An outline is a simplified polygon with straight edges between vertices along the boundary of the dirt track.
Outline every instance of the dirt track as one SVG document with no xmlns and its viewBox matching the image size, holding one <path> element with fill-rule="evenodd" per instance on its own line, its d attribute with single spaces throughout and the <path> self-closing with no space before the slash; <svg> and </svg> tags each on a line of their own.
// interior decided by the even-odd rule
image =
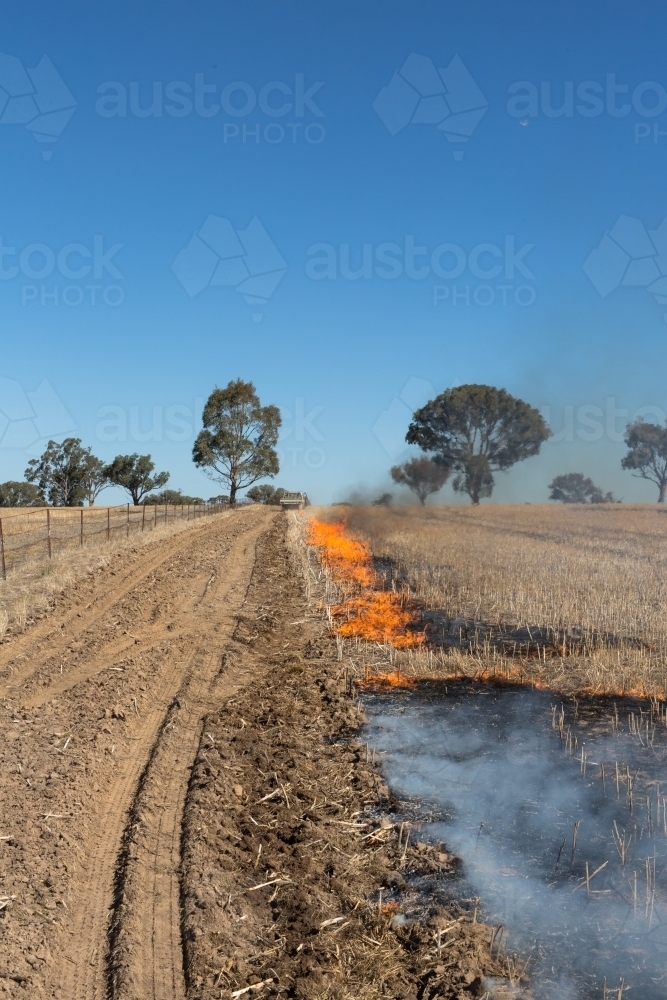
<svg viewBox="0 0 667 1000">
<path fill-rule="evenodd" d="M 246 996 L 426 997 L 475 995 L 489 962 L 487 930 L 460 913 L 447 967 L 433 960 L 433 929 L 415 924 L 395 931 L 389 927 L 399 901 L 384 909 L 374 901 L 380 888 L 395 901 L 410 894 L 400 864 L 419 872 L 448 870 L 452 864 L 443 852 L 413 844 L 401 863 L 396 831 L 374 811 L 388 793 L 356 744 L 338 738 L 358 726 L 360 715 L 344 692 L 340 668 L 319 619 L 307 606 L 285 549 L 285 516 L 263 507 L 222 515 L 142 551 L 120 554 L 110 567 L 76 585 L 49 614 L 0 647 L 0 994 L 68 1000 L 179 1000 L 230 995 L 258 983 Z"/>
<path fill-rule="evenodd" d="M 153 546 L 149 552 L 119 556 L 112 568 L 78 585 L 56 610 L 21 636 L 0 646 L 0 670 L 2 778 L 0 816 L 1 895 L 16 897 L 3 912 L 0 969 L 0 985 L 17 984 L 67 1000 L 90 1000 L 107 996 L 110 971 L 108 945 L 110 916 L 123 925 L 115 932 L 114 943 L 126 942 L 138 927 L 132 959 L 114 971 L 115 995 L 148 998 L 184 998 L 179 916 L 180 825 L 185 791 L 204 713 L 243 682 L 243 674 L 221 672 L 222 659 L 246 593 L 254 563 L 256 541 L 275 515 L 253 508 L 220 518 Z M 156 806 L 150 814 L 152 864 L 146 867 L 125 848 L 129 826 L 144 800 Z M 132 912 L 126 912 L 125 894 L 132 887 Z"/>
</svg>

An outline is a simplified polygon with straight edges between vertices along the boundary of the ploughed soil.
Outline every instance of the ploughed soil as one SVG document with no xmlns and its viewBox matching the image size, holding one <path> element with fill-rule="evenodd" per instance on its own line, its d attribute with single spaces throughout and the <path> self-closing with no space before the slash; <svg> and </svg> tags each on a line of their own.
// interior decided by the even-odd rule
<svg viewBox="0 0 667 1000">
<path fill-rule="evenodd" d="M 354 733 L 363 719 L 317 610 L 308 605 L 286 543 L 286 516 L 265 507 L 226 512 L 172 538 L 117 556 L 110 566 L 78 582 L 46 614 L 0 644 L 0 996 L 95 1000 L 202 1000 L 209 997 L 454 998 L 484 995 L 484 976 L 503 974 L 489 954 L 491 931 L 461 909 L 446 910 L 418 903 L 416 876 L 450 877 L 456 866 L 443 845 L 427 845 L 390 822 L 390 793 Z"/>
</svg>

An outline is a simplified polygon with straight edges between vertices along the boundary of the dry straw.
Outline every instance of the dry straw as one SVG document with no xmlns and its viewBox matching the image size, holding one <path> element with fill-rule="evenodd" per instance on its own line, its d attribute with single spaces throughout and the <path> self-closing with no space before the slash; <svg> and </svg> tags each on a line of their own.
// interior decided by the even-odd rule
<svg viewBox="0 0 667 1000">
<path fill-rule="evenodd" d="M 564 690 L 665 696 L 667 692 L 667 508 L 645 505 L 535 505 L 513 506 L 491 505 L 477 507 L 346 508 L 348 531 L 370 545 L 377 566 L 384 567 L 387 588 L 399 588 L 424 608 L 426 618 L 435 613 L 449 625 L 458 621 L 468 642 L 451 644 L 434 633 L 429 648 L 391 652 L 392 668 L 410 675 L 505 677 Z M 523 629 L 527 642 L 497 643 L 498 634 Z"/>
</svg>

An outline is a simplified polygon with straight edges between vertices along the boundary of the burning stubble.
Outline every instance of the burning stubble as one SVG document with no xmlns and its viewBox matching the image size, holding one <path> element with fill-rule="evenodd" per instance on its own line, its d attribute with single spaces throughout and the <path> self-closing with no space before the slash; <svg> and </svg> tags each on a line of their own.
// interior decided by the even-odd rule
<svg viewBox="0 0 667 1000">
<path fill-rule="evenodd" d="M 342 598 L 327 608 L 339 642 L 343 637 L 392 645 L 395 649 L 421 646 L 425 641 L 423 633 L 411 628 L 418 619 L 408 606 L 407 596 L 392 589 L 382 590 L 383 581 L 374 569 L 372 553 L 368 544 L 350 536 L 344 522 L 328 522 L 312 518 L 308 521 L 307 536 L 309 544 L 317 549 L 322 563 Z"/>
<path fill-rule="evenodd" d="M 350 508 L 347 515 L 348 532 L 366 540 L 387 589 L 394 588 L 409 596 L 413 609 L 420 609 L 427 642 L 423 647 L 401 651 L 397 661 L 406 674 L 503 678 L 572 693 L 584 692 L 667 698 L 667 512 L 653 505 L 551 505 L 409 508 Z"/>
</svg>

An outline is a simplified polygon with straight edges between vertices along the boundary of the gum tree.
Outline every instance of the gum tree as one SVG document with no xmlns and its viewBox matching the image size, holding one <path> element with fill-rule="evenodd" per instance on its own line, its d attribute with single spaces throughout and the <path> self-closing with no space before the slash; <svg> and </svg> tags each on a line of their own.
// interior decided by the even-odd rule
<svg viewBox="0 0 667 1000">
<path fill-rule="evenodd" d="M 391 468 L 390 473 L 393 480 L 398 484 L 407 486 L 418 498 L 421 505 L 425 505 L 426 499 L 429 495 L 436 493 L 444 486 L 450 474 L 450 468 L 438 463 L 427 457 L 413 457 L 409 461 Z"/>
<path fill-rule="evenodd" d="M 485 385 L 469 384 L 448 389 L 415 412 L 405 440 L 432 454 L 434 463 L 458 473 L 452 484 L 455 491 L 467 494 L 473 504 L 478 504 L 482 498 L 491 496 L 494 484 L 493 472 L 507 470 L 516 463 L 539 453 L 541 446 L 552 433 L 538 410 L 504 390 Z"/>
<path fill-rule="evenodd" d="M 658 503 L 664 503 L 667 489 L 667 421 L 665 427 L 638 419 L 627 426 L 624 439 L 629 451 L 621 461 L 622 468 L 629 470 L 636 476 L 653 482 L 659 489 Z"/>
<path fill-rule="evenodd" d="M 36 484 L 41 494 L 51 505 L 64 507 L 81 506 L 91 493 L 91 472 L 102 464 L 92 453 L 90 448 L 84 448 L 80 438 L 65 438 L 62 443 L 50 440 L 44 453 L 38 458 L 30 461 L 24 475 L 28 483 Z"/>
<path fill-rule="evenodd" d="M 247 491 L 247 497 L 256 503 L 272 506 L 280 506 L 280 502 L 286 491 L 280 487 L 276 488 L 269 484 L 262 484 L 253 487 Z"/>
<path fill-rule="evenodd" d="M 111 485 L 107 476 L 105 464 L 99 459 L 90 453 L 84 461 L 84 468 L 81 483 L 82 491 L 89 505 L 93 506 L 98 495 L 105 489 Z"/>
<path fill-rule="evenodd" d="M 601 489 L 595 485 L 591 479 L 584 476 L 580 473 L 567 473 L 555 477 L 549 485 L 551 491 L 549 499 L 566 503 L 615 503 L 615 498 L 611 492 L 603 493 Z"/>
<path fill-rule="evenodd" d="M 229 382 L 226 387 L 214 389 L 204 407 L 202 419 L 204 427 L 197 437 L 193 449 L 193 461 L 210 478 L 228 488 L 230 506 L 235 504 L 238 490 L 250 486 L 261 478 L 274 477 L 279 471 L 279 460 L 275 449 L 281 424 L 280 410 L 274 405 L 262 406 L 253 383 L 239 379 Z"/>
<path fill-rule="evenodd" d="M 161 472 L 154 475 L 155 464 L 150 455 L 140 455 L 136 453 L 130 455 L 117 455 L 112 462 L 104 468 L 104 472 L 109 483 L 122 487 L 131 498 L 133 506 L 138 506 L 147 494 L 166 485 L 169 478 L 169 472 Z"/>
<path fill-rule="evenodd" d="M 15 481 L 8 481 L 0 484 L 0 507 L 9 507 L 42 506 L 44 503 L 44 498 L 38 486 L 27 482 Z"/>
</svg>

